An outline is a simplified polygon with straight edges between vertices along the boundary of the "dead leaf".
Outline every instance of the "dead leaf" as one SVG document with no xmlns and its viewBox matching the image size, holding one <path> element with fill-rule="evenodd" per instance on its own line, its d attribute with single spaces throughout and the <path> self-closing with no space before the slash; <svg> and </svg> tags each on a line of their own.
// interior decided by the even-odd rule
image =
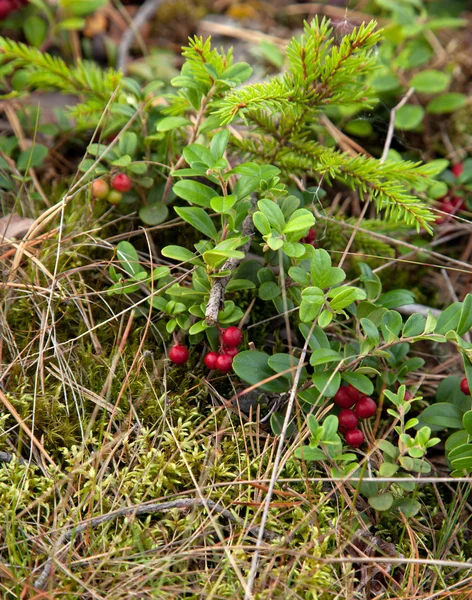
<svg viewBox="0 0 472 600">
<path fill-rule="evenodd" d="M 29 230 L 32 224 L 35 222 L 34 219 L 23 217 L 15 213 L 13 213 L 4 217 L 0 218 L 0 242 L 2 242 L 4 238 L 9 239 L 14 239 L 19 240 L 23 238 Z"/>
</svg>

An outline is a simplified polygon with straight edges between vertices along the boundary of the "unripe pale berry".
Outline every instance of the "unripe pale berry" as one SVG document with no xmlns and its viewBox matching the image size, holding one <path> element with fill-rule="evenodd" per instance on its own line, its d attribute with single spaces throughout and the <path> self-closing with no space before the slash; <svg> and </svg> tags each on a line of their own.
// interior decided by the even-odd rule
<svg viewBox="0 0 472 600">
<path fill-rule="evenodd" d="M 355 429 L 358 423 L 358 418 L 356 414 L 352 410 L 348 409 L 343 409 L 338 416 L 338 421 L 339 427 L 342 427 L 348 430 Z"/>
<path fill-rule="evenodd" d="M 359 400 L 356 405 L 355 410 L 356 415 L 361 418 L 370 418 L 375 414 L 377 409 L 377 405 L 374 400 L 368 397 L 364 397 Z"/>
<path fill-rule="evenodd" d="M 92 187 L 92 193 L 93 197 L 104 200 L 108 195 L 110 191 L 109 185 L 104 179 L 98 179 L 93 182 Z"/>
<path fill-rule="evenodd" d="M 460 384 L 460 388 L 463 393 L 467 395 L 471 395 L 469 386 L 467 378 L 463 378 Z"/>
<path fill-rule="evenodd" d="M 216 369 L 217 360 L 219 356 L 217 352 L 210 352 L 204 357 L 204 362 L 207 368 L 211 370 Z"/>
<path fill-rule="evenodd" d="M 356 401 L 349 393 L 347 386 L 341 386 L 333 398 L 333 403 L 341 408 L 349 408 L 354 405 Z"/>
<path fill-rule="evenodd" d="M 242 340 L 242 332 L 238 327 L 234 326 L 230 326 L 224 331 L 222 336 L 223 342 L 228 348 L 231 348 L 239 346 Z"/>
<path fill-rule="evenodd" d="M 232 357 L 227 354 L 220 354 L 217 359 L 216 363 L 216 367 L 220 372 L 225 373 L 229 372 L 232 368 L 232 364 L 233 360 Z"/>
<path fill-rule="evenodd" d="M 175 344 L 169 352 L 169 357 L 171 361 L 175 364 L 180 365 L 184 364 L 188 360 L 189 354 L 188 349 L 184 346 L 179 344 Z"/>
<path fill-rule="evenodd" d="M 121 192 L 125 192 L 129 191 L 132 187 L 132 182 L 129 176 L 123 173 L 119 173 L 113 177 L 112 182 L 112 187 L 117 191 Z"/>
<path fill-rule="evenodd" d="M 119 192 L 115 190 L 111 190 L 107 196 L 106 199 L 109 203 L 113 205 L 117 205 L 121 203 L 122 196 L 121 192 Z"/>
<path fill-rule="evenodd" d="M 346 443 L 352 447 L 356 448 L 360 446 L 364 443 L 365 439 L 363 432 L 357 429 L 352 429 L 346 433 L 345 436 Z"/>
</svg>

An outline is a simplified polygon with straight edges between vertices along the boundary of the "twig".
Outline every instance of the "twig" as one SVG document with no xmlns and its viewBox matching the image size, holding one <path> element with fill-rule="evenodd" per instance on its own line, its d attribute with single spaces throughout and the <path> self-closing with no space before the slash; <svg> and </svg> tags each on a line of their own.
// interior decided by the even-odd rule
<svg viewBox="0 0 472 600">
<path fill-rule="evenodd" d="M 392 108 L 390 116 L 390 120 L 386 139 L 382 155 L 380 161 L 381 163 L 385 162 L 389 151 L 393 136 L 395 126 L 395 122 L 396 112 L 407 103 L 410 97 L 411 97 L 415 90 L 412 86 L 406 93 L 402 99 L 396 106 Z"/>
<path fill-rule="evenodd" d="M 155 12 L 163 2 L 163 0 L 146 0 L 136 13 L 134 18 L 123 35 L 118 49 L 116 66 L 118 70 L 125 71 L 127 61 L 131 45 L 139 31 L 146 22 Z"/>
<path fill-rule="evenodd" d="M 231 272 L 228 276 L 220 278 L 216 278 L 211 290 L 210 295 L 205 314 L 205 319 L 208 325 L 213 326 L 218 322 L 218 312 L 224 305 L 224 297 L 226 287 L 231 278 L 232 273 L 238 266 L 241 260 L 233 258 L 229 258 L 223 265 L 219 271 L 229 270 Z M 249 250 L 254 232 L 253 216 L 249 214 L 242 223 L 241 234 L 244 237 L 248 236 L 249 240 L 239 250 L 245 253 Z"/>
<path fill-rule="evenodd" d="M 286 432 L 289 425 L 297 393 L 299 379 L 301 374 L 308 348 L 309 341 L 317 320 L 314 320 L 302 350 L 297 369 L 294 375 L 293 384 L 291 389 L 284 420 L 278 444 L 277 451 L 273 465 L 272 473 L 267 494 L 264 503 L 264 510 L 262 516 L 254 552 L 251 565 L 251 569 L 248 577 L 247 588 L 245 595 L 245 600 L 250 600 L 259 562 L 259 558 L 261 547 L 265 532 L 265 527 L 268 517 L 271 501 L 275 486 L 279 473 L 279 467 L 282 457 L 285 440 Z"/>
<path fill-rule="evenodd" d="M 147 515 L 158 512 L 167 511 L 175 508 L 186 509 L 193 508 L 197 506 L 206 506 L 216 512 L 242 527 L 245 527 L 243 519 L 235 515 L 212 500 L 191 498 L 192 499 L 180 499 L 161 503 L 145 504 L 122 508 L 113 512 L 98 516 L 70 528 L 63 532 L 57 543 L 57 547 L 62 546 L 70 541 L 77 535 L 90 528 L 94 528 L 104 523 L 114 520 L 118 518 L 132 515 L 136 516 Z M 51 571 L 54 556 L 50 556 L 45 563 L 39 576 L 34 584 L 35 589 L 40 589 L 44 588 Z M 269 531 L 262 531 L 262 537 L 268 540 L 275 539 L 278 535 Z M 247 532 L 253 535 L 260 535 L 260 527 L 255 526 L 247 528 Z"/>
</svg>

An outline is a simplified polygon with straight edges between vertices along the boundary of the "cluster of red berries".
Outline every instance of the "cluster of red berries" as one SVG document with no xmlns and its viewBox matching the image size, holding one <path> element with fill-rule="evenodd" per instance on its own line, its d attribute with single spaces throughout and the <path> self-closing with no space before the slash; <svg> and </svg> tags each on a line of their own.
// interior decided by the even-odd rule
<svg viewBox="0 0 472 600">
<path fill-rule="evenodd" d="M 103 179 L 98 179 L 93 182 L 92 187 L 92 194 L 94 198 L 106 200 L 111 204 L 116 205 L 120 203 L 122 198 L 122 193 L 129 191 L 132 187 L 132 181 L 128 175 L 121 173 L 117 173 L 111 180 L 111 190 L 108 183 Z"/>
<path fill-rule="evenodd" d="M 470 396 L 471 394 L 471 393 L 467 379 L 468 378 L 463 378 L 460 384 L 460 388 L 462 392 L 466 395 Z"/>
<path fill-rule="evenodd" d="M 447 215 L 453 215 L 465 209 L 464 199 L 461 197 L 448 194 L 439 199 L 439 210 L 446 214 L 439 215 L 435 222 L 439 224 L 446 222 L 449 218 Z M 450 168 L 455 177 L 459 177 L 462 173 L 464 168 L 462 163 L 456 163 Z"/>
<path fill-rule="evenodd" d="M 238 352 L 238 347 L 242 341 L 242 332 L 237 326 L 231 326 L 222 331 L 220 338 L 222 343 L 222 350 L 218 353 L 213 351 L 206 354 L 204 361 L 205 365 L 211 370 L 216 369 L 223 373 L 231 372 L 233 359 Z"/>
<path fill-rule="evenodd" d="M 6 19 L 12 11 L 13 12 L 19 10 L 28 3 L 28 0 L 0 0 L 0 20 Z"/>
<path fill-rule="evenodd" d="M 342 409 L 338 416 L 338 431 L 344 435 L 347 444 L 356 448 L 360 446 L 364 443 L 365 439 L 364 433 L 357 428 L 359 418 L 370 418 L 376 413 L 377 407 L 375 401 L 363 394 L 350 384 L 349 385 L 340 387 L 333 399 L 334 403 Z"/>
<path fill-rule="evenodd" d="M 300 242 L 303 243 L 313 245 L 311 246 L 316 247 L 316 232 L 314 228 L 311 228 L 306 236 L 301 239 Z"/>
</svg>

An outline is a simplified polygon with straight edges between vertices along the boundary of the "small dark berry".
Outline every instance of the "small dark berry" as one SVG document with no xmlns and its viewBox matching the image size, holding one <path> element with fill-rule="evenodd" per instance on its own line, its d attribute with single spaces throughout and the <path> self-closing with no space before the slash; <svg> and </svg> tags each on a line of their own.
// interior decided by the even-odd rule
<svg viewBox="0 0 472 600">
<path fill-rule="evenodd" d="M 350 394 L 346 386 L 341 386 L 333 398 L 334 403 L 341 408 L 349 408 L 354 405 L 356 401 Z"/>
<path fill-rule="evenodd" d="M 356 414 L 352 410 L 348 409 L 343 409 L 338 416 L 338 423 L 340 427 L 343 427 L 348 430 L 355 429 L 358 423 L 358 418 Z"/>
<path fill-rule="evenodd" d="M 469 396 L 471 394 L 467 378 L 463 378 L 460 384 L 460 388 L 463 393 Z"/>
<path fill-rule="evenodd" d="M 238 327 L 234 326 L 229 326 L 223 333 L 223 343 L 229 348 L 235 347 L 239 346 L 242 340 L 242 332 Z"/>
<path fill-rule="evenodd" d="M 12 10 L 12 8 L 11 3 L 7 0 L 0 0 L 0 19 L 5 19 L 9 14 Z"/>
<path fill-rule="evenodd" d="M 404 401 L 409 401 L 413 399 L 414 397 L 414 396 L 410 391 L 406 390 L 404 396 Z"/>
<path fill-rule="evenodd" d="M 188 349 L 184 346 L 179 344 L 175 344 L 171 349 L 169 353 L 169 357 L 171 361 L 175 364 L 180 365 L 184 364 L 188 360 L 189 354 Z"/>
<path fill-rule="evenodd" d="M 232 357 L 227 354 L 220 354 L 217 359 L 216 366 L 216 367 L 220 372 L 225 373 L 229 372 L 232 368 L 232 364 L 233 360 Z"/>
<path fill-rule="evenodd" d="M 129 176 L 122 173 L 120 173 L 113 177 L 112 182 L 112 187 L 117 191 L 121 192 L 125 192 L 129 191 L 132 187 L 132 182 Z"/>
<path fill-rule="evenodd" d="M 361 418 L 369 418 L 375 415 L 377 409 L 377 405 L 374 400 L 368 397 L 364 397 L 359 400 L 356 405 L 355 410 L 356 415 Z"/>
<path fill-rule="evenodd" d="M 352 447 L 356 448 L 360 446 L 364 443 L 365 439 L 363 432 L 357 429 L 352 429 L 346 433 L 345 436 L 346 443 Z"/>
<path fill-rule="evenodd" d="M 348 384 L 346 387 L 348 394 L 352 397 L 355 402 L 359 401 L 362 398 L 366 396 L 351 384 Z"/>
<path fill-rule="evenodd" d="M 219 356 L 217 352 L 210 352 L 204 357 L 204 362 L 207 368 L 211 370 L 216 369 L 217 362 L 218 356 Z"/>
</svg>

